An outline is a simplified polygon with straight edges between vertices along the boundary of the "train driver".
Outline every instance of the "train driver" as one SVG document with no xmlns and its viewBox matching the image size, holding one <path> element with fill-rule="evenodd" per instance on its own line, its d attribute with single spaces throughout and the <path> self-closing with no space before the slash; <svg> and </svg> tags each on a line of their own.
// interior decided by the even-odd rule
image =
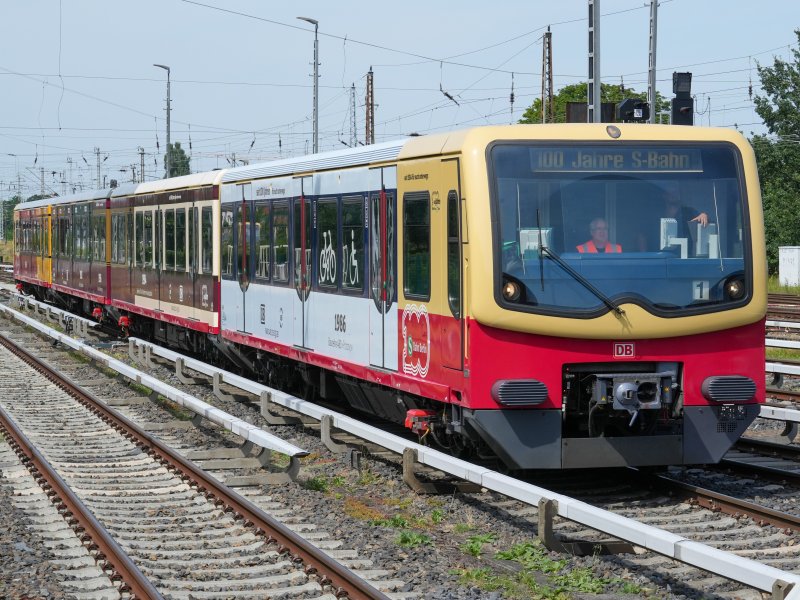
<svg viewBox="0 0 800 600">
<path fill-rule="evenodd" d="M 576 247 L 579 253 L 618 253 L 622 252 L 621 245 L 610 242 L 608 238 L 608 226 L 606 220 L 598 216 L 590 222 L 590 229 L 591 239 Z"/>
</svg>

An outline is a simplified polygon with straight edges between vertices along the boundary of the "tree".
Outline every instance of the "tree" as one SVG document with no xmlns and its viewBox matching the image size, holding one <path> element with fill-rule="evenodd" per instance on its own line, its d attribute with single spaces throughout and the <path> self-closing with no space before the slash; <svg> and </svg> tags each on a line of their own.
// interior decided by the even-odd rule
<svg viewBox="0 0 800 600">
<path fill-rule="evenodd" d="M 777 272 L 779 247 L 783 245 L 800 245 L 800 51 L 792 49 L 793 61 L 788 62 L 776 57 L 772 66 L 757 66 L 764 96 L 755 96 L 756 113 L 762 118 L 771 136 L 762 135 L 754 136 L 751 140 L 756 155 L 762 192 L 769 271 L 773 273 Z M 794 32 L 800 42 L 800 29 Z"/>
<path fill-rule="evenodd" d="M 190 174 L 190 159 L 181 146 L 180 142 L 170 143 L 167 150 L 170 156 L 170 171 L 167 175 L 167 177 L 172 177 Z M 164 167 L 166 172 L 167 156 L 165 153 L 164 160 Z"/>
<path fill-rule="evenodd" d="M 583 82 L 566 86 L 560 89 L 554 98 L 555 110 L 555 117 L 552 122 L 561 123 L 566 122 L 566 106 L 568 102 L 577 102 L 586 103 L 588 99 L 587 83 Z M 601 101 L 617 103 L 627 98 L 636 98 L 646 101 L 646 92 L 638 92 L 631 88 L 627 88 L 617 85 L 602 83 L 601 88 Z M 519 122 L 524 123 L 542 123 L 542 98 L 537 98 L 525 112 Z M 669 102 L 657 93 L 657 109 L 659 113 L 669 110 Z M 668 122 L 665 118 L 662 122 Z"/>
</svg>

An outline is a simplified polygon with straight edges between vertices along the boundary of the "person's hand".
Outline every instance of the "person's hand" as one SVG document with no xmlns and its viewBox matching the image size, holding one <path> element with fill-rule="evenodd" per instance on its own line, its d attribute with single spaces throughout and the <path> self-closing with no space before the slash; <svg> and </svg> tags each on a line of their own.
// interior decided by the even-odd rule
<svg viewBox="0 0 800 600">
<path fill-rule="evenodd" d="M 694 218 L 689 221 L 692 222 L 699 222 L 705 228 L 708 224 L 708 216 L 704 211 Z"/>
</svg>

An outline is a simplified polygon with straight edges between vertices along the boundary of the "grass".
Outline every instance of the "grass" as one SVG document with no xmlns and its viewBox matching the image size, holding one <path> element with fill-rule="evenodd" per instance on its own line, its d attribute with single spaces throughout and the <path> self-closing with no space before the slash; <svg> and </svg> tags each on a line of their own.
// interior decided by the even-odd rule
<svg viewBox="0 0 800 600">
<path fill-rule="evenodd" d="M 0 244 L 0 255 L 2 258 L 4 263 L 13 263 L 13 241 L 2 241 Z"/>
<path fill-rule="evenodd" d="M 789 286 L 781 285 L 777 275 L 773 275 L 768 278 L 768 292 L 772 293 L 793 294 L 800 295 L 800 286 Z"/>
<path fill-rule="evenodd" d="M 800 359 L 800 351 L 784 348 L 766 347 L 766 356 L 767 360 L 795 360 Z"/>
<path fill-rule="evenodd" d="M 486 591 L 502 591 L 504 598 L 523 599 L 531 598 L 549 600 L 564 600 L 578 593 L 589 594 L 612 593 L 621 593 L 639 595 L 647 595 L 650 591 L 629 581 L 618 578 L 609 579 L 597 577 L 589 567 L 570 568 L 567 560 L 553 560 L 539 541 L 518 544 L 505 551 L 496 552 L 493 558 L 517 563 L 519 569 L 512 573 L 497 573 L 489 566 L 482 566 L 454 571 L 464 585 L 474 586 Z M 496 542 L 494 535 L 474 535 L 461 546 L 462 551 L 477 558 L 481 557 L 483 544 Z"/>
</svg>

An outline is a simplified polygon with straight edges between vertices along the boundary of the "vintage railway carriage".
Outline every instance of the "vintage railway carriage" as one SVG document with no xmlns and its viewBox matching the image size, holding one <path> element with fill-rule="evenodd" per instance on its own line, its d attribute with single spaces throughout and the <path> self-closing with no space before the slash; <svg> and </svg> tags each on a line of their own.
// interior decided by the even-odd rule
<svg viewBox="0 0 800 600">
<path fill-rule="evenodd" d="M 343 400 L 359 409 L 404 423 L 424 438 L 459 453 L 497 457 L 511 469 L 667 465 L 717 462 L 757 415 L 764 396 L 765 247 L 759 187 L 752 148 L 740 134 L 728 130 L 647 125 L 568 125 L 484 127 L 154 182 L 91 197 L 52 201 L 53 288 L 60 296 L 105 304 L 102 311 L 137 335 L 149 336 L 214 358 L 222 353 L 240 369 L 272 383 L 300 385 L 307 395 Z M 109 290 L 79 285 L 78 267 L 92 281 L 101 271 L 93 258 L 103 227 L 92 220 L 105 203 Z M 31 268 L 27 242 L 17 241 L 18 280 L 26 282 Z M 605 229 L 615 251 L 601 252 L 586 240 Z M 28 223 L 33 205 L 20 205 L 16 220 Z"/>
<path fill-rule="evenodd" d="M 108 311 L 118 320 L 123 316 L 128 329 L 135 323 L 136 332 L 185 348 L 196 350 L 205 347 L 205 334 L 218 332 L 218 278 L 215 271 L 218 233 L 219 205 L 217 181 L 221 172 L 210 172 L 139 184 L 136 188 L 121 189 L 111 194 L 109 220 L 113 241 L 110 248 L 110 269 L 113 293 Z"/>
<path fill-rule="evenodd" d="M 51 246 L 50 227 L 51 211 L 49 199 L 28 202 L 26 208 L 15 211 L 14 218 L 14 271 L 16 279 L 25 284 L 30 284 L 30 289 L 39 289 L 42 293 L 49 288 L 52 282 L 51 269 Z"/>
</svg>

